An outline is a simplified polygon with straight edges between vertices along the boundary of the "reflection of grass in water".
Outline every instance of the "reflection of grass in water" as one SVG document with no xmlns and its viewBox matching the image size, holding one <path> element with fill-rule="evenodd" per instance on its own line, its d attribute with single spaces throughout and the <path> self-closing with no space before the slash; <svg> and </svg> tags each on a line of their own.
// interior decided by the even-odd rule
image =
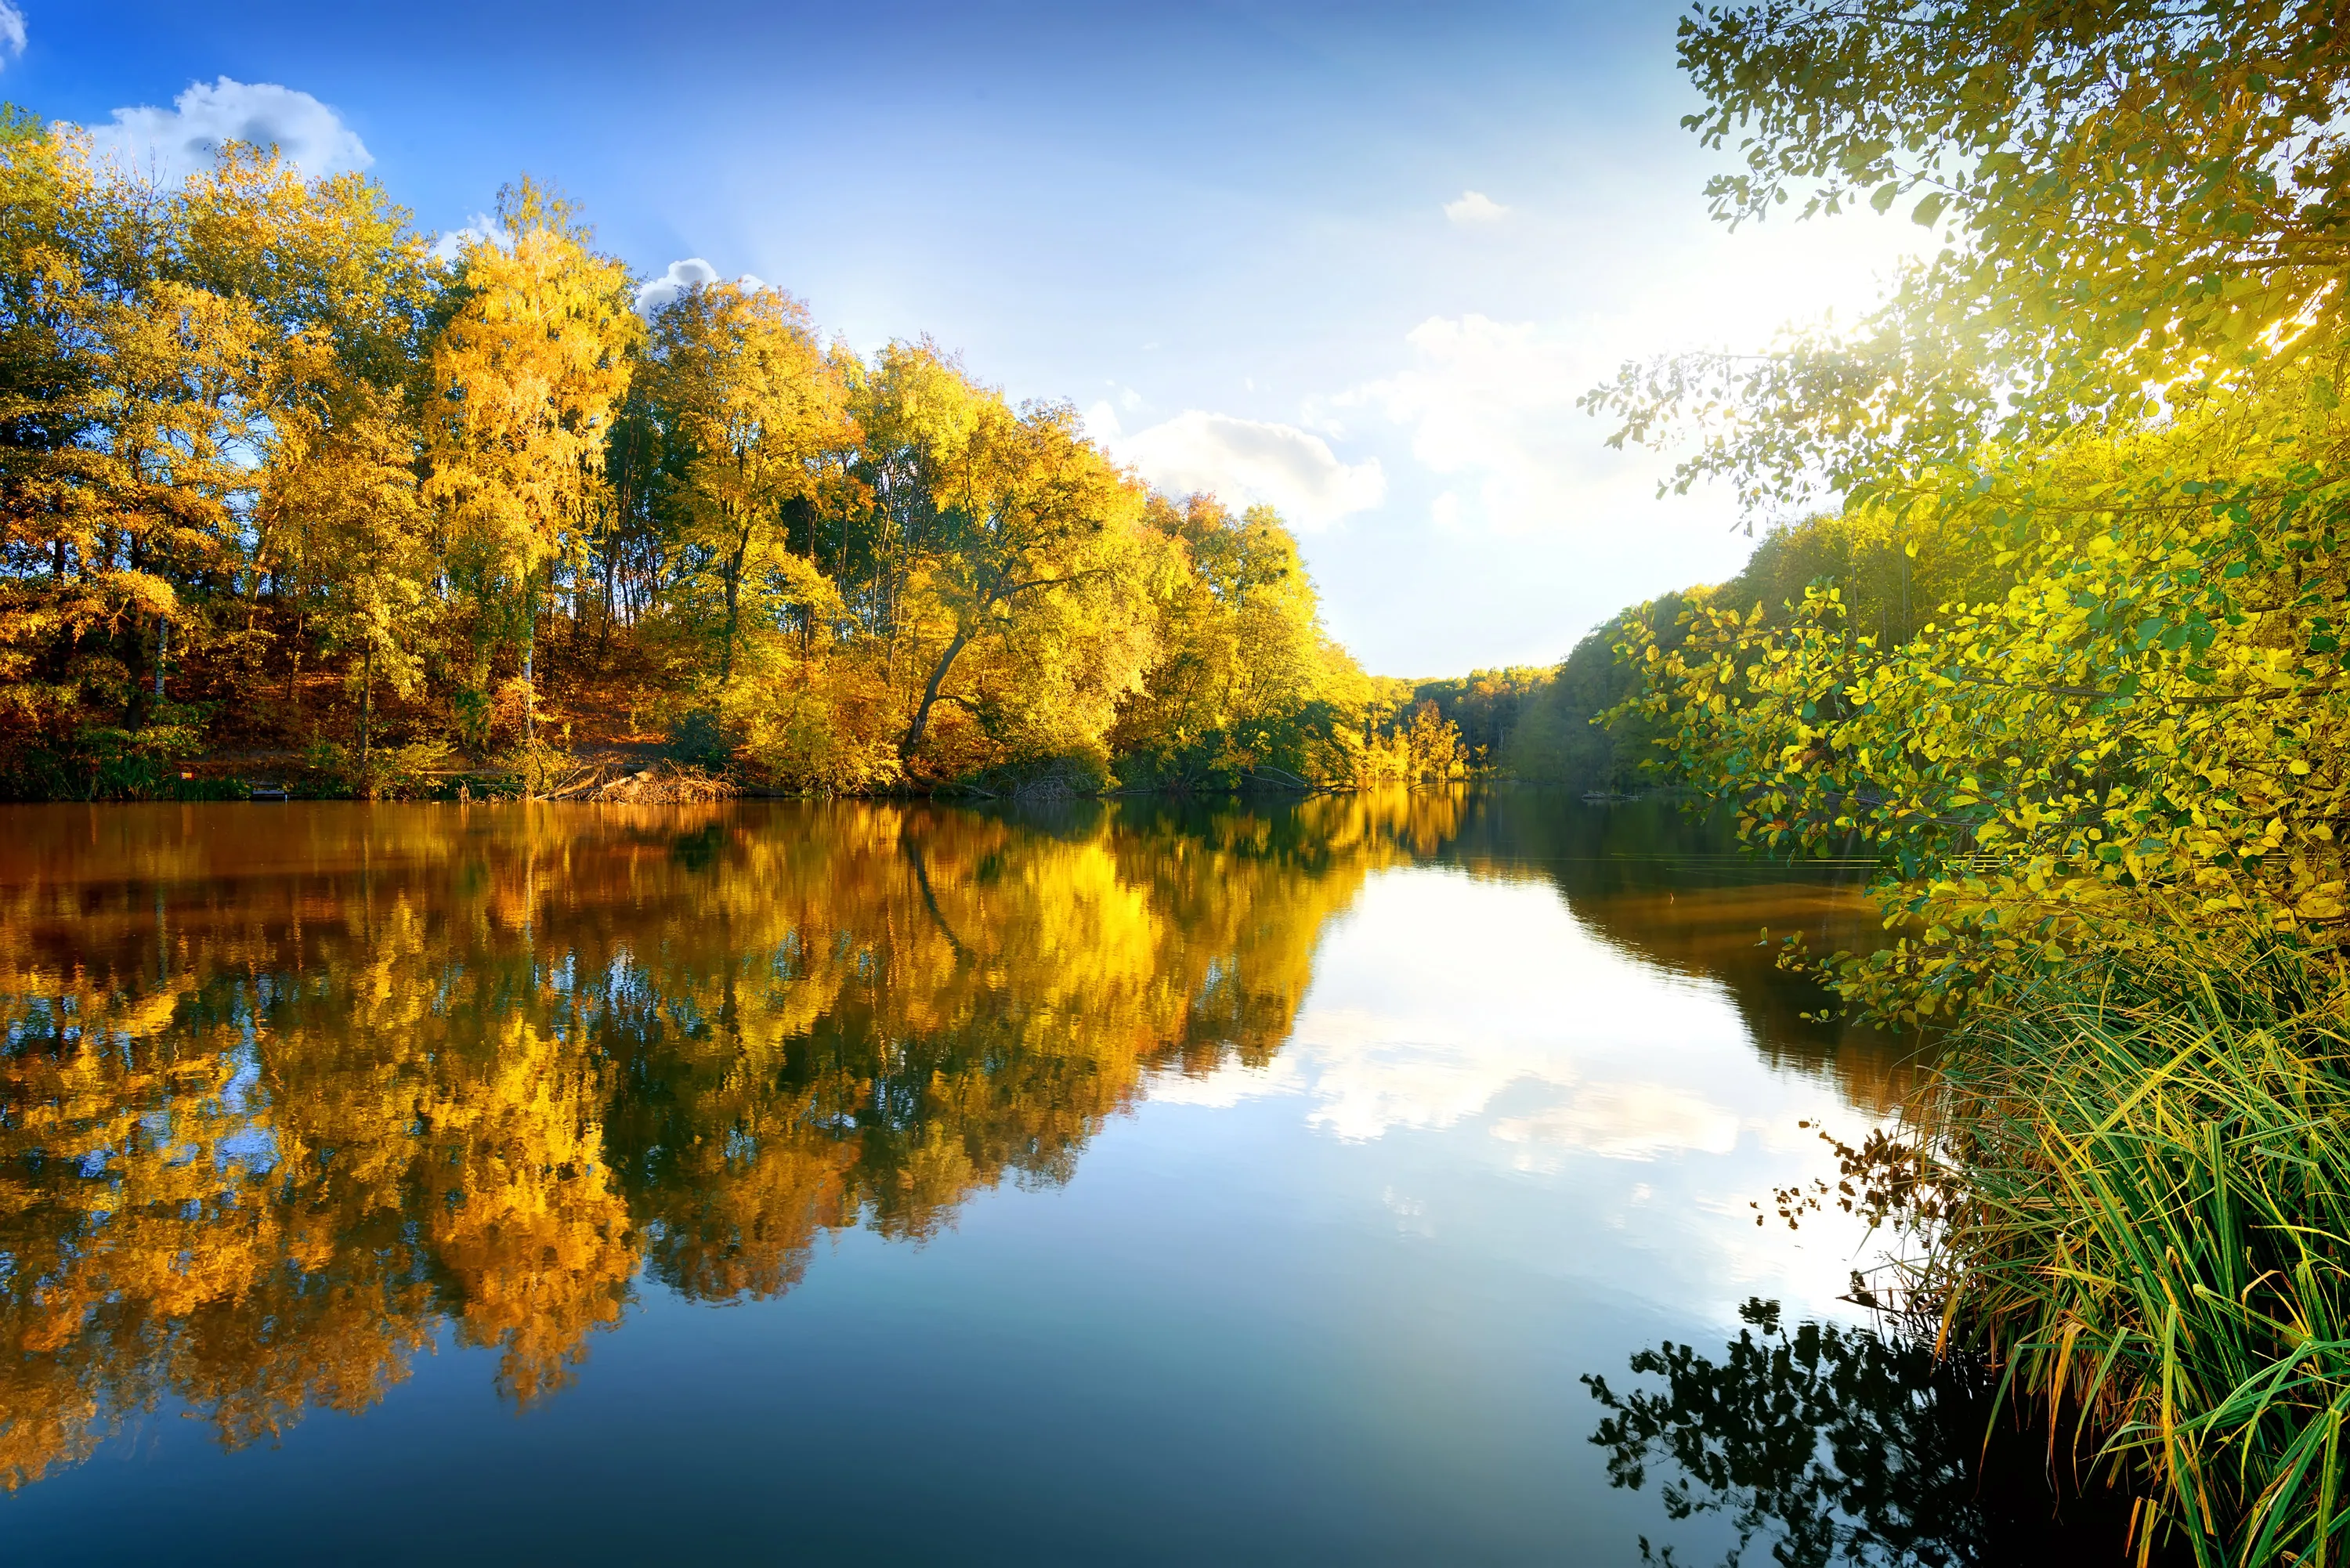
<svg viewBox="0 0 2350 1568">
<path fill-rule="evenodd" d="M 1768 1542 L 1773 1561 L 1794 1568 L 2116 1562 L 2121 1561 L 2127 1508 L 2108 1493 L 2072 1499 L 2060 1511 L 2042 1472 L 2043 1439 L 1994 1424 L 1984 1445 L 1994 1386 L 1978 1364 L 1936 1359 L 1928 1349 L 1856 1327 L 1807 1323 L 1787 1329 L 1775 1303 L 1750 1299 L 1740 1314 L 1746 1324 L 1716 1361 L 1670 1341 L 1631 1356 L 1630 1370 L 1664 1385 L 1620 1394 L 1597 1375 L 1583 1380 L 1607 1413 L 1591 1440 L 1607 1451 L 1611 1483 L 1638 1490 L 1653 1469 L 1672 1472 L 1659 1487 L 1668 1521 L 1719 1517 L 1736 1537 L 1723 1562 L 1735 1564 L 1756 1541 Z M 1675 1563 L 1674 1549 L 1641 1537 L 1643 1562 Z"/>
</svg>

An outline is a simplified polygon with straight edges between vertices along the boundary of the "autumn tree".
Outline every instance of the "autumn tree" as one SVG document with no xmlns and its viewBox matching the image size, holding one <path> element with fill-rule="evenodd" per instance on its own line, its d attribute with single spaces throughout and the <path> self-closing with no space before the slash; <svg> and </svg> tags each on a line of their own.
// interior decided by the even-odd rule
<svg viewBox="0 0 2350 1568">
<path fill-rule="evenodd" d="M 269 326 L 273 343 L 255 391 L 263 414 L 260 483 L 248 516 L 252 544 L 242 582 L 248 605 L 265 591 L 296 616 L 291 640 L 315 627 L 321 650 L 348 659 L 359 694 L 360 778 L 368 778 L 377 681 L 405 694 L 417 689 L 439 605 L 432 583 L 439 570 L 417 482 L 416 357 L 434 285 L 424 239 L 372 183 L 352 175 L 311 182 L 276 160 L 237 151 L 189 185 L 188 250 L 215 284 L 253 300 Z"/>
<path fill-rule="evenodd" d="M 430 471 L 422 493 L 452 533 L 452 558 L 480 600 L 483 623 L 474 680 L 484 680 L 490 643 L 511 637 L 519 642 L 525 742 L 535 740 L 535 664 L 541 603 L 556 573 L 576 561 L 598 501 L 608 425 L 630 372 L 630 355 L 642 336 L 623 265 L 593 250 L 591 235 L 569 203 L 526 179 L 501 192 L 498 234 L 472 239 L 461 252 L 447 318 L 433 341 L 424 418 Z"/>
<path fill-rule="evenodd" d="M 972 760 L 1087 750 L 1107 730 L 1118 697 L 1135 684 L 1149 649 L 1149 628 L 1139 589 L 1149 555 L 1140 492 L 1079 434 L 1074 411 L 1061 404 L 1014 409 L 930 345 L 890 345 L 860 379 L 855 412 L 867 437 L 859 470 L 872 499 L 865 525 L 878 569 L 868 596 L 888 645 L 893 682 L 903 677 L 903 720 L 894 743 L 901 768 L 915 765 L 942 702 L 954 708 L 978 746 Z"/>
<path fill-rule="evenodd" d="M 674 754 L 771 789 L 844 791 L 1107 782 L 1123 753 L 1137 777 L 1187 785 L 1366 784 L 1408 773 L 1405 706 L 1328 639 L 1295 542 L 1269 511 L 1234 517 L 1209 497 L 1159 501 L 1084 438 L 1067 406 L 1011 403 L 927 339 L 866 356 L 820 342 L 802 305 L 749 283 L 687 288 L 642 322 L 629 275 L 563 200 L 525 180 L 449 260 L 366 178 L 308 179 L 271 151 L 230 144 L 193 176 L 164 182 L 94 156 L 86 138 L 10 114 L 0 126 L 0 779 L 12 793 L 138 796 L 176 791 L 174 761 L 208 744 L 307 754 L 322 783 L 374 794 L 458 742 L 480 757 L 508 724 L 524 741 L 510 776 L 467 786 L 538 790 L 552 762 L 537 733 L 549 704 L 609 740 L 666 731 Z M 546 684 L 545 656 L 560 648 L 569 681 Z"/>
<path fill-rule="evenodd" d="M 98 426 L 100 396 L 92 325 L 100 283 L 93 259 L 107 223 L 96 172 L 66 139 L 10 108 L 0 119 L 0 525 L 5 525 L 5 571 L 0 593 L 0 743 L 21 759 L 38 747 L 61 743 L 79 718 L 84 682 L 74 654 L 83 635 L 110 621 L 118 600 L 97 575 L 96 532 L 86 492 L 82 442 Z"/>
<path fill-rule="evenodd" d="M 1258 505 L 1237 516 L 1211 496 L 1195 495 L 1180 504 L 1154 497 L 1146 515 L 1173 550 L 1172 568 L 1162 574 L 1158 654 L 1139 690 L 1124 701 L 1113 742 L 1119 754 L 1134 759 L 1139 776 L 1188 789 L 1256 776 L 1295 779 L 1310 768 L 1305 751 L 1314 733 L 1339 722 L 1340 697 L 1315 593 L 1293 538 L 1274 509 Z"/>
<path fill-rule="evenodd" d="M 855 488 L 845 472 L 857 439 L 841 367 L 817 345 L 804 305 L 779 291 L 718 283 L 689 288 L 660 310 L 653 320 L 645 394 L 679 479 L 669 497 L 678 527 L 674 538 L 691 556 L 694 576 L 713 580 L 718 602 L 716 691 L 723 702 L 733 682 L 745 642 L 755 644 L 760 656 L 749 661 L 764 670 L 772 647 L 786 632 L 797 632 L 803 648 L 830 635 L 842 609 L 839 595 L 815 560 L 793 545 L 819 538 L 825 520 L 850 504 Z"/>
</svg>

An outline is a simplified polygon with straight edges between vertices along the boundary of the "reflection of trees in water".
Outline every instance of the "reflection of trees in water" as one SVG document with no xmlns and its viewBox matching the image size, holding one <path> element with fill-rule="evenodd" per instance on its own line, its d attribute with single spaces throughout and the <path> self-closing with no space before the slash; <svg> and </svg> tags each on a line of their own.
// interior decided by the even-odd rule
<svg viewBox="0 0 2350 1568">
<path fill-rule="evenodd" d="M 501 1389 L 529 1401 L 569 1380 L 592 1331 L 619 1323 L 638 1271 L 699 1300 L 774 1295 L 796 1282 L 824 1233 L 854 1225 L 908 1239 L 933 1234 L 975 1190 L 1064 1179 L 1101 1123 L 1141 1098 L 1149 1074 L 1268 1061 L 1289 1033 L 1320 931 L 1375 868 L 1445 853 L 1500 875 L 1548 874 L 1592 930 L 1647 961 L 1724 980 L 1766 1050 L 1827 1064 L 1864 1105 L 1891 1094 L 1885 1049 L 1794 1018 L 1818 1001 L 1753 947 L 1753 929 L 1851 918 L 1847 889 L 1780 884 L 1669 810 L 1563 810 L 1558 796 L 1424 792 L 1263 805 L 1152 801 L 988 814 L 879 805 L 689 809 L 47 808 L 14 813 L 0 867 L 0 1487 L 82 1457 L 125 1413 L 184 1400 L 234 1443 L 270 1436 L 317 1407 L 358 1411 L 380 1398 L 441 1325 L 498 1354 Z"/>
<path fill-rule="evenodd" d="M 2045 1476 L 2046 1436 L 2000 1430 L 1993 1422 L 1991 1381 L 1976 1366 L 1936 1360 L 1927 1348 L 1849 1326 L 1807 1323 L 1787 1330 L 1775 1303 L 1750 1300 L 1740 1314 L 1747 1324 L 1716 1361 L 1670 1341 L 1632 1355 L 1630 1371 L 1664 1386 L 1620 1394 L 1596 1375 L 1584 1381 L 1607 1413 L 1591 1440 L 1607 1451 L 1611 1483 L 1638 1490 L 1656 1469 L 1668 1521 L 1712 1516 L 1726 1521 L 1735 1538 L 1723 1561 L 1734 1565 L 1758 1539 L 1784 1568 L 1903 1568 L 1968 1564 L 2120 1563 L 2129 1516 L 2126 1500 L 2101 1490 L 2058 1504 Z M 1672 1547 L 1639 1541 L 1643 1561 L 1675 1563 Z"/>
<path fill-rule="evenodd" d="M 1856 872 L 1834 866 L 1791 867 L 1742 854 L 1727 830 L 1660 800 L 1581 810 L 1565 805 L 1559 791 L 1526 788 L 1492 791 L 1471 798 L 1450 857 L 1482 873 L 1514 877 L 1542 876 L 1556 885 L 1586 930 L 1631 957 L 1674 972 L 1720 981 L 1766 1061 L 1831 1076 L 1847 1099 L 1878 1113 L 1896 1106 L 1911 1083 L 1913 1044 L 1821 1014 L 1834 1012 L 1834 999 L 1813 981 L 1778 967 L 1781 940 L 1799 933 L 1814 954 L 1875 947 L 1884 933 Z"/>
<path fill-rule="evenodd" d="M 140 809 L 27 814 L 0 859 L 0 1486 L 83 1457 L 125 1413 L 184 1399 L 234 1444 L 280 1430 L 314 1406 L 359 1410 L 379 1399 L 444 1318 L 463 1342 L 496 1348 L 502 1390 L 526 1402 L 567 1383 L 592 1330 L 618 1323 L 638 1269 L 700 1299 L 775 1294 L 799 1279 L 817 1236 L 853 1224 L 914 1239 L 934 1233 L 969 1194 L 1001 1182 L 1063 1180 L 1101 1122 L 1140 1098 L 1145 1073 L 1268 1059 L 1289 1032 L 1321 927 L 1374 870 L 1444 839 L 1460 815 L 1457 798 L 1317 799 L 1284 811 L 1082 808 L 1035 819 L 883 805 L 764 810 Z"/>
</svg>

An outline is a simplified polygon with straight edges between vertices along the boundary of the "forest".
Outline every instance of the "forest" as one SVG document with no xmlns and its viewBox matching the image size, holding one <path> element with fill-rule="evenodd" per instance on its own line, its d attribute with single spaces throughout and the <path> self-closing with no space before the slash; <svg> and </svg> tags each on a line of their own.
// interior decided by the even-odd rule
<svg viewBox="0 0 2350 1568">
<path fill-rule="evenodd" d="M 1448 722 L 1401 682 L 1371 678 L 1326 632 L 1294 539 L 1273 511 L 1155 493 L 1088 442 L 1066 403 L 1013 404 L 927 338 L 862 354 L 822 338 L 802 304 L 776 288 L 713 281 L 656 301 L 555 189 L 525 178 L 504 192 L 493 232 L 436 238 L 361 175 L 307 180 L 269 149 L 227 145 L 209 171 L 167 185 L 96 155 L 82 133 L 7 109 L 0 122 L 0 793 L 19 798 L 137 799 L 229 793 L 258 774 L 325 794 L 576 793 L 657 757 L 712 787 L 780 793 L 1340 787 L 1459 774 L 1472 760 Z"/>
</svg>

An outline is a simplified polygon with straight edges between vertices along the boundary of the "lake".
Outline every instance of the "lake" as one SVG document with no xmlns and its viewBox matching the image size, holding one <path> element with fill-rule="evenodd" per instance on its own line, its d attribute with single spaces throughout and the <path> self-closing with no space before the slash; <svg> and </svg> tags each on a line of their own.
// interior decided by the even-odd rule
<svg viewBox="0 0 2350 1568">
<path fill-rule="evenodd" d="M 1889 1508 L 1913 1562 L 1980 1560 L 2017 1527 L 1961 1476 L 1983 1427 L 1842 1299 L 1870 1241 L 1833 1206 L 1795 1231 L 1751 1205 L 1835 1170 L 1809 1123 L 1851 1139 L 1888 1114 L 1914 1072 L 1907 1044 L 1814 1018 L 1823 1001 L 1762 942 L 1800 930 L 1822 950 L 1872 940 L 1877 929 L 1851 885 L 1741 859 L 1710 829 L 1654 804 L 1600 808 L 1534 789 L 1185 805 L 1123 801 L 1026 813 L 879 803 L 657 808 L 319 805 L 0 807 L 0 1559 L 14 1563 L 1638 1563 L 1646 1542 L 1686 1565 L 1720 1561 L 1746 1526 L 1824 1563 Z M 1726 1461 L 1711 1486 L 1665 1454 Z"/>
</svg>

